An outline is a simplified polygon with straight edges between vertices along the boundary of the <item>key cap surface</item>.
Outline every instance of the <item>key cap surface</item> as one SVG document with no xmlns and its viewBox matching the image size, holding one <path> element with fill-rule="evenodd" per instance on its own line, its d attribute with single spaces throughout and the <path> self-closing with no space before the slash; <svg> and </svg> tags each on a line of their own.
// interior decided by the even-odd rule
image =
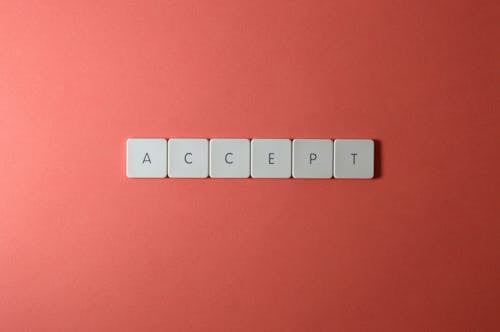
<svg viewBox="0 0 500 332">
<path fill-rule="evenodd" d="M 250 141 L 247 139 L 211 139 L 209 144 L 210 158 L 210 177 L 217 178 L 248 178 L 250 174 Z"/>
<path fill-rule="evenodd" d="M 168 142 L 168 171 L 169 177 L 176 178 L 206 178 L 208 175 L 208 139 L 198 139 L 182 138 L 180 139 L 170 139 Z"/>
<path fill-rule="evenodd" d="M 333 141 L 329 139 L 294 139 L 292 143 L 292 176 L 295 178 L 331 178 L 333 175 Z"/>
<path fill-rule="evenodd" d="M 163 178 L 167 176 L 167 140 L 162 138 L 129 138 L 126 143 L 127 147 L 127 156 L 126 173 L 128 178 Z"/>
<path fill-rule="evenodd" d="M 291 175 L 291 141 L 288 139 L 252 139 L 251 144 L 251 176 L 254 178 L 289 178 Z"/>
<path fill-rule="evenodd" d="M 334 177 L 340 179 L 371 179 L 374 175 L 374 141 L 370 139 L 336 139 L 334 142 Z"/>
</svg>

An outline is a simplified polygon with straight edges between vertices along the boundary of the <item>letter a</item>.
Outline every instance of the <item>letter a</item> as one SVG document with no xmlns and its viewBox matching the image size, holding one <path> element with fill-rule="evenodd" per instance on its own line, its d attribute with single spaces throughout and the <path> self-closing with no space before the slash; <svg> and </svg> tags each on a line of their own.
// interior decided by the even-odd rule
<svg viewBox="0 0 500 332">
<path fill-rule="evenodd" d="M 151 165 L 151 162 L 150 157 L 148 153 L 146 153 L 142 162 L 143 164 L 147 162 L 149 162 Z"/>
</svg>

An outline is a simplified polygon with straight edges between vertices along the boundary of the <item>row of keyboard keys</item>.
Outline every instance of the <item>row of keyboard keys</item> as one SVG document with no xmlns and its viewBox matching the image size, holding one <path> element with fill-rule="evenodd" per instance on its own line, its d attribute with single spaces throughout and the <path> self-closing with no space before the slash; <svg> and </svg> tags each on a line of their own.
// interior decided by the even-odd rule
<svg viewBox="0 0 500 332">
<path fill-rule="evenodd" d="M 163 178 L 167 176 L 174 178 L 205 178 L 209 176 L 213 178 L 274 178 L 295 178 L 324 179 L 333 178 L 370 179 L 374 174 L 374 141 L 369 139 L 296 139 L 292 141 L 288 139 L 199 139 L 175 138 L 167 140 L 160 138 L 129 138 L 127 142 L 127 176 L 131 178 Z"/>
</svg>

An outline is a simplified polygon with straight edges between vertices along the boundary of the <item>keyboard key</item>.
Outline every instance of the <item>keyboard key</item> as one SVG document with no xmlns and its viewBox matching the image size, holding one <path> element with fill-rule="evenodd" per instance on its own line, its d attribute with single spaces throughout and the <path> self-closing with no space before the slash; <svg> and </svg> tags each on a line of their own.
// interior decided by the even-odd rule
<svg viewBox="0 0 500 332">
<path fill-rule="evenodd" d="M 169 177 L 176 178 L 206 178 L 208 175 L 208 139 L 170 139 L 168 142 L 168 171 Z"/>
<path fill-rule="evenodd" d="M 369 179 L 374 177 L 374 141 L 370 139 L 336 139 L 334 142 L 334 177 L 341 179 Z"/>
<path fill-rule="evenodd" d="M 331 178 L 333 174 L 333 141 L 329 139 L 295 139 L 292 143 L 292 153 L 293 157 L 292 166 L 292 174 L 294 178 Z"/>
<path fill-rule="evenodd" d="M 251 176 L 255 178 L 289 178 L 291 175 L 291 141 L 288 139 L 252 139 L 251 144 Z"/>
<path fill-rule="evenodd" d="M 248 178 L 250 173 L 250 143 L 248 139 L 210 139 L 210 177 L 217 178 Z"/>
<path fill-rule="evenodd" d="M 127 147 L 127 156 L 126 173 L 128 178 L 163 178 L 167 176 L 167 140 L 160 138 L 129 138 L 126 143 Z"/>
</svg>

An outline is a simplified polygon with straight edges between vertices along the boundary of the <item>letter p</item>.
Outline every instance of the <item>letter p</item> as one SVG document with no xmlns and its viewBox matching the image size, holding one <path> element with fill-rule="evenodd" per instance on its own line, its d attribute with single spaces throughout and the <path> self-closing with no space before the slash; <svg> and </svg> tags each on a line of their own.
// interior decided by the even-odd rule
<svg viewBox="0 0 500 332">
<path fill-rule="evenodd" d="M 309 163 L 312 164 L 312 162 L 316 160 L 317 158 L 317 154 L 315 153 L 310 153 L 309 156 Z"/>
</svg>

